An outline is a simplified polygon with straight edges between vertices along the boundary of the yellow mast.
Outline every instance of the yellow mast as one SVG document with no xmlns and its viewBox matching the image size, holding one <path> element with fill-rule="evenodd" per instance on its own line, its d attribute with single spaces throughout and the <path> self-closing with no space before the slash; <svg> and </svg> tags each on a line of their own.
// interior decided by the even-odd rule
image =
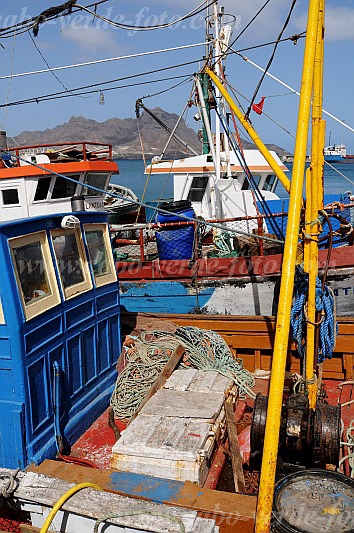
<svg viewBox="0 0 354 533">
<path fill-rule="evenodd" d="M 269 533 L 274 493 L 275 477 L 278 451 L 281 414 L 285 371 L 290 324 L 290 318 L 298 240 L 307 143 L 312 91 L 314 79 L 314 69 L 316 50 L 318 23 L 323 0 L 310 0 L 309 4 L 307 28 L 298 117 L 291 190 L 290 195 L 288 221 L 284 251 L 282 273 L 273 358 L 264 444 L 258 501 L 255 533 Z"/>
<path fill-rule="evenodd" d="M 309 283 L 307 309 L 306 359 L 306 379 L 310 408 L 315 409 L 317 398 L 317 386 L 314 379 L 314 371 L 316 364 L 316 302 L 316 281 L 318 273 L 318 236 L 320 229 L 318 222 L 318 211 L 323 208 L 323 177 L 324 159 L 323 148 L 325 140 L 325 122 L 322 118 L 323 88 L 324 27 L 324 0 L 321 0 L 317 34 L 317 40 L 314 73 L 312 120 L 311 164 L 306 173 L 306 203 L 305 226 L 304 255 L 304 269 L 308 274 Z"/>
<path fill-rule="evenodd" d="M 228 93 L 220 80 L 210 68 L 206 68 L 205 72 L 207 73 L 214 83 L 227 103 L 229 104 L 230 108 L 247 132 L 257 147 L 271 167 L 288 193 L 290 192 L 290 181 L 276 161 L 274 159 L 267 148 L 261 140 L 259 136 L 248 120 L 247 120 L 242 112 Z"/>
</svg>

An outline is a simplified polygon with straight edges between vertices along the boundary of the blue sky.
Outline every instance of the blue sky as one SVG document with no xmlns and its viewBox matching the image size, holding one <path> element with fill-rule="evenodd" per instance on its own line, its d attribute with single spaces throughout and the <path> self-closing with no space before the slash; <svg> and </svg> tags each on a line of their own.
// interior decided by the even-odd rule
<svg viewBox="0 0 354 533">
<path fill-rule="evenodd" d="M 24 130 L 43 130 L 68 121 L 72 115 L 81 115 L 101 122 L 112 117 L 126 118 L 134 117 L 135 99 L 166 89 L 174 84 L 174 80 L 105 92 L 104 81 L 115 79 L 202 58 L 205 49 L 199 47 L 82 67 L 56 71 L 57 78 L 50 72 L 40 74 L 9 78 L 8 76 L 47 68 L 43 56 L 51 68 L 203 42 L 205 37 L 203 15 L 198 15 L 175 26 L 151 31 L 132 32 L 112 27 L 83 11 L 40 26 L 39 35 L 35 40 L 39 53 L 27 32 L 0 41 L 4 48 L 0 48 L 0 84 L 1 104 L 38 96 L 63 90 L 62 83 L 67 89 L 97 83 L 104 93 L 105 104 L 99 105 L 99 91 L 87 97 L 73 97 L 34 104 L 0 108 L 0 126 L 13 136 Z M 324 108 L 354 128 L 354 108 L 352 104 L 354 79 L 354 0 L 327 0 Z M 294 141 L 283 129 L 295 133 L 298 102 L 298 97 L 268 77 L 264 82 L 258 95 L 267 97 L 264 109 L 281 127 L 277 126 L 264 115 L 252 115 L 253 124 L 265 142 L 273 142 L 293 152 Z M 176 19 L 200 4 L 202 0 L 132 0 L 128 2 L 110 0 L 97 7 L 97 14 L 128 24 L 146 26 Z M 271 0 L 261 14 L 234 46 L 238 50 L 272 41 L 276 38 L 285 20 L 291 2 L 287 0 Z M 280 45 L 269 72 L 295 89 L 299 91 L 304 44 L 303 38 L 295 45 L 289 41 Z M 53 0 L 15 0 L 2 3 L 0 14 L 0 29 L 40 13 L 45 9 L 61 2 Z M 226 72 L 233 87 L 247 98 L 251 97 L 261 75 L 260 71 L 233 54 L 226 61 Z M 236 16 L 234 39 L 263 4 L 264 0 L 227 0 L 219 3 L 225 7 L 225 12 Z M 149 107 L 159 106 L 171 112 L 180 113 L 189 97 L 191 85 L 185 84 L 178 88 L 143 101 Z M 305 30 L 308 0 L 298 0 L 290 23 L 283 36 L 287 37 Z M 354 135 L 332 120 L 327 118 L 327 141 L 331 133 L 331 142 L 340 142 L 343 138 L 349 152 L 354 153 Z M 261 67 L 265 67 L 272 51 L 272 45 L 241 52 Z M 150 80 L 162 77 L 192 74 L 199 66 L 191 65 L 149 76 L 139 79 Z M 187 117 L 187 123 L 195 128 L 192 108 Z M 81 5 L 90 5 L 92 1 L 82 0 Z M 247 107 L 247 102 L 241 98 L 241 102 Z"/>
</svg>

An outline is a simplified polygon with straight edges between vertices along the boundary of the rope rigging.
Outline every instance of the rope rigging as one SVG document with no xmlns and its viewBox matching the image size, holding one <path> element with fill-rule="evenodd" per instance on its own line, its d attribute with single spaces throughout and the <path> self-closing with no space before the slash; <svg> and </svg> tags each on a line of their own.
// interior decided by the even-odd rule
<svg viewBox="0 0 354 533">
<path fill-rule="evenodd" d="M 39 24 L 65 16 L 70 12 L 71 14 L 80 10 L 74 8 L 75 0 L 71 0 L 58 6 L 54 6 L 45 10 L 37 16 L 30 18 L 18 23 L 0 29 L 0 38 L 8 38 L 25 32 L 31 29 L 35 28 L 39 29 Z M 85 7 L 96 7 L 101 4 L 108 2 L 110 0 L 100 0 Z"/>
<path fill-rule="evenodd" d="M 106 191 L 87 183 L 85 186 L 89 189 L 100 193 L 103 195 L 129 202 L 135 205 L 150 208 L 151 206 L 145 203 L 134 200 L 112 192 L 108 190 Z M 15 157 L 21 161 L 26 161 L 26 163 L 47 172 L 46 168 L 33 162 L 16 155 L 5 150 L 0 150 L 0 154 L 6 154 L 11 157 Z M 178 216 L 181 220 L 199 224 L 205 224 L 205 222 L 201 222 L 191 217 L 179 213 Z M 52 169 L 51 174 L 73 183 L 77 184 L 76 180 L 65 175 L 56 172 Z M 274 238 L 261 235 L 252 235 L 252 237 L 266 241 L 277 243 L 282 242 Z M 223 230 L 230 231 L 227 227 L 222 224 L 208 221 L 208 226 Z M 238 229 L 233 229 L 232 233 L 243 235 L 248 237 L 252 234 Z M 155 209 L 159 213 L 171 215 L 170 211 L 163 209 L 160 207 L 155 207 Z"/>
<path fill-rule="evenodd" d="M 322 281 L 317 277 L 316 288 L 316 311 L 320 314 L 321 320 L 316 324 L 319 328 L 318 362 L 321 363 L 326 359 L 331 359 L 335 345 L 336 337 L 338 329 L 335 313 L 335 303 L 333 293 L 330 288 L 326 285 L 322 288 Z M 293 305 L 290 318 L 293 339 L 296 343 L 298 352 L 301 358 L 304 358 L 306 351 L 305 335 L 307 322 L 306 305 L 308 293 L 308 278 L 307 274 L 302 274 L 298 272 L 295 282 Z"/>
<path fill-rule="evenodd" d="M 248 166 L 244 155 L 242 150 L 234 141 L 230 133 L 229 128 L 226 126 L 224 118 L 221 115 L 220 111 L 216 109 L 217 114 L 230 143 L 241 166 L 250 185 L 251 189 L 260 205 L 271 226 L 274 233 L 279 240 L 283 240 L 284 236 L 276 220 L 273 216 L 266 202 L 263 197 L 253 176 Z"/>
<path fill-rule="evenodd" d="M 252 97 L 250 105 L 247 110 L 246 117 L 248 117 L 250 113 L 256 97 L 263 81 L 274 59 L 277 48 L 280 40 L 286 28 L 289 23 L 291 16 L 297 0 L 292 0 L 292 3 L 288 15 L 276 41 L 273 51 L 265 69 L 265 71 L 262 75 L 259 81 Z"/>
<path fill-rule="evenodd" d="M 124 30 L 137 31 L 148 31 L 170 27 L 181 22 L 190 18 L 198 14 L 207 9 L 217 2 L 219 0 L 205 0 L 195 8 L 185 15 L 169 22 L 164 24 L 157 25 L 151 26 L 144 26 L 124 24 L 99 15 L 94 11 L 89 10 L 87 7 L 76 4 L 74 6 L 87 12 L 93 16 L 113 26 Z"/>
</svg>

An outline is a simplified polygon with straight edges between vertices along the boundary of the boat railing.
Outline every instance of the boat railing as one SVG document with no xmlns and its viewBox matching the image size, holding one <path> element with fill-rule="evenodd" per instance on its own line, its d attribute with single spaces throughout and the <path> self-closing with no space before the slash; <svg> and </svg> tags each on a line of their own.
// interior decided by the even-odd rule
<svg viewBox="0 0 354 533">
<path fill-rule="evenodd" d="M 12 153 L 16 156 L 13 161 L 13 166 L 21 166 L 21 158 L 25 158 L 29 156 L 44 155 L 48 156 L 51 162 L 64 162 L 65 159 L 70 160 L 74 158 L 85 161 L 90 161 L 99 159 L 112 160 L 112 145 L 95 142 L 64 142 L 57 142 L 53 143 L 49 143 L 33 145 L 28 145 L 8 148 L 8 152 Z"/>
<path fill-rule="evenodd" d="M 206 220 L 199 218 L 188 220 L 181 218 L 169 222 L 159 223 L 111 225 L 112 246 L 114 250 L 117 263 L 152 262 L 156 260 L 189 260 L 213 258 L 260 257 L 283 253 L 283 241 L 281 236 L 285 235 L 287 222 L 287 212 L 273 213 L 271 216 L 262 214 L 224 219 Z M 323 248 L 353 245 L 354 204 L 343 205 L 338 203 L 326 206 L 326 211 L 329 215 L 331 222 L 329 227 L 325 220 L 323 224 L 323 231 L 320 237 L 320 246 Z M 299 237 L 299 243 L 306 233 L 307 229 L 303 228 Z"/>
<path fill-rule="evenodd" d="M 272 253 L 282 253 L 282 244 L 276 236 L 268 231 L 264 215 L 258 215 L 208 221 L 198 218 L 193 221 L 180 219 L 172 222 L 159 223 L 116 225 L 111 226 L 112 243 L 117 262 L 151 261 L 158 259 L 184 259 L 216 257 L 231 257 L 255 255 L 263 256 Z M 281 220 L 286 218 L 286 213 L 273 215 Z"/>
</svg>

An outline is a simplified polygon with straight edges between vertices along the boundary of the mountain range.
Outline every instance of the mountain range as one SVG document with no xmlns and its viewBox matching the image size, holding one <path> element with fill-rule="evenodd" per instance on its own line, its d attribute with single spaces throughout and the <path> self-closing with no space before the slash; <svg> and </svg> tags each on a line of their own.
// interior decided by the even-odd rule
<svg viewBox="0 0 354 533">
<path fill-rule="evenodd" d="M 72 116 L 68 122 L 43 131 L 24 131 L 18 135 L 14 139 L 16 145 L 29 145 L 52 144 L 62 142 L 70 144 L 77 142 L 98 142 L 108 144 L 112 144 L 114 157 L 118 159 L 138 159 L 142 157 L 142 149 L 147 159 L 161 154 L 169 138 L 169 134 L 147 113 L 143 112 L 139 119 L 127 118 L 123 119 L 113 118 L 100 122 L 80 116 Z M 201 152 L 201 144 L 195 130 L 187 126 L 184 119 L 181 119 L 176 134 L 199 153 Z M 169 145 L 164 155 L 168 158 L 180 158 L 192 154 L 182 145 L 173 139 Z M 173 129 L 178 119 L 178 115 L 169 112 L 157 107 L 151 110 L 169 129 Z M 289 152 L 275 145 L 271 144 L 267 147 L 281 156 Z M 245 140 L 242 140 L 243 149 L 254 148 L 253 144 Z"/>
</svg>

